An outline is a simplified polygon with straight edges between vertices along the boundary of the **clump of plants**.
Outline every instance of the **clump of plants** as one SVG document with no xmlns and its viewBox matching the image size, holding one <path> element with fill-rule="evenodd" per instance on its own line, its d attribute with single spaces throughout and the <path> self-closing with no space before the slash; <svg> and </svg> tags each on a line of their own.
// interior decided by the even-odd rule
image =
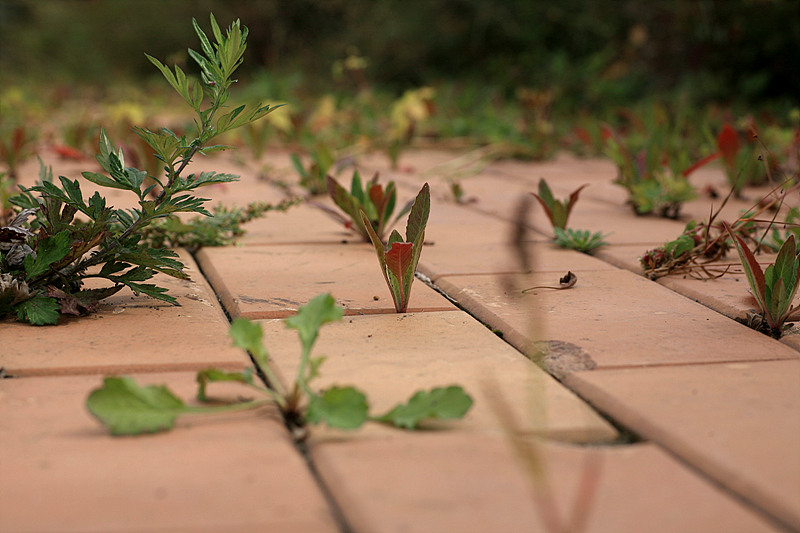
<svg viewBox="0 0 800 533">
<path fill-rule="evenodd" d="M 567 228 L 569 217 L 579 198 L 580 192 L 588 185 L 583 185 L 572 192 L 568 198 L 561 200 L 555 199 L 547 182 L 542 177 L 538 185 L 538 193 L 531 193 L 543 208 L 551 224 L 555 234 L 554 243 L 559 246 L 579 251 L 585 253 L 590 253 L 602 246 L 607 245 L 604 239 L 608 236 L 598 232 L 593 233 L 588 230 L 576 230 Z"/>
<path fill-rule="evenodd" d="M 397 314 L 407 312 L 412 285 L 423 246 L 425 230 L 430 212 L 430 192 L 429 185 L 425 183 L 415 199 L 407 220 L 405 241 L 397 230 L 393 230 L 388 240 L 388 245 L 384 246 L 382 241 L 373 229 L 367 214 L 362 210 L 360 214 L 364 226 L 376 251 L 383 276 L 390 290 Z"/>
<path fill-rule="evenodd" d="M 177 303 L 163 288 L 147 282 L 158 272 L 181 279 L 189 279 L 175 252 L 150 245 L 143 239 L 146 228 L 155 222 L 180 212 L 191 212 L 211 216 L 204 206 L 205 199 L 194 196 L 194 190 L 204 186 L 238 180 L 238 176 L 213 172 L 186 175 L 187 166 L 197 154 L 206 155 L 229 147 L 209 144 L 217 136 L 263 117 L 276 108 L 267 106 L 246 110 L 243 105 L 224 113 L 234 72 L 242 62 L 248 31 L 237 19 L 223 35 L 212 14 L 211 25 L 215 42 L 213 46 L 195 20 L 194 26 L 201 43 L 202 54 L 190 49 L 189 54 L 201 68 L 201 80 L 192 82 L 178 66 L 172 71 L 151 56 L 147 56 L 197 114 L 195 137 L 180 136 L 165 127 L 157 132 L 138 127 L 134 130 L 153 150 L 163 164 L 164 176 L 158 177 L 126 165 L 122 148 L 116 149 L 103 129 L 100 134 L 98 161 L 105 173 L 83 172 L 83 177 L 96 185 L 128 191 L 137 196 L 139 207 L 131 210 L 113 209 L 98 192 L 85 199 L 79 181 L 60 176 L 57 184 L 44 170 L 39 183 L 11 200 L 21 210 L 7 226 L 0 228 L 0 317 L 12 314 L 22 321 L 38 325 L 57 323 L 60 314 L 79 315 L 94 310 L 101 300 L 126 287 L 160 300 Z M 106 281 L 109 285 L 85 287 L 88 280 Z"/>
<path fill-rule="evenodd" d="M 579 198 L 580 193 L 587 185 L 583 185 L 571 193 L 568 198 L 561 200 L 556 200 L 547 182 L 542 177 L 538 184 L 538 193 L 531 193 L 543 208 L 553 228 L 565 229 L 570 215 Z"/>
<path fill-rule="evenodd" d="M 261 395 L 255 400 L 239 400 L 223 405 L 187 405 L 165 386 L 141 387 L 128 377 L 106 377 L 103 386 L 92 392 L 87 399 L 87 409 L 114 435 L 132 435 L 170 430 L 179 416 L 190 414 L 206 414 L 249 409 L 272 403 L 279 408 L 296 437 L 301 439 L 306 436 L 305 425 L 323 423 L 338 429 L 356 429 L 369 420 L 412 430 L 427 419 L 461 419 L 472 406 L 472 399 L 458 386 L 438 387 L 428 391 L 418 391 L 404 404 L 399 404 L 382 415 L 370 415 L 366 394 L 351 386 L 334 386 L 321 390 L 312 389 L 312 381 L 319 376 L 324 357 L 310 357 L 322 325 L 342 319 L 343 311 L 329 294 L 322 294 L 299 309 L 297 314 L 285 320 L 286 326 L 297 331 L 302 347 L 301 357 L 294 383 L 286 390 L 269 366 L 269 355 L 262 342 L 263 332 L 260 325 L 243 318 L 236 319 L 231 325 L 230 334 L 235 345 L 249 352 L 254 366 L 242 372 L 229 372 L 211 368 L 197 373 L 198 388 L 197 399 L 201 404 L 213 401 L 207 394 L 208 384 L 216 382 L 237 382 Z"/>
<path fill-rule="evenodd" d="M 730 248 L 727 227 L 746 243 L 750 243 L 757 250 L 776 252 L 787 238 L 799 231 L 794 223 L 797 210 L 792 208 L 787 212 L 786 221 L 783 225 L 789 228 L 781 232 L 775 221 L 779 208 L 787 196 L 797 190 L 799 186 L 795 185 L 778 193 L 779 186 L 757 202 L 755 206 L 742 214 L 731 224 L 717 221 L 720 212 L 734 193 L 733 187 L 718 209 L 712 212 L 708 221 L 699 223 L 693 220 L 687 223 L 682 234 L 662 246 L 646 251 L 639 259 L 646 276 L 653 280 L 666 275 L 683 274 L 701 278 L 716 278 L 727 272 L 730 265 L 719 265 L 718 261 L 725 256 Z M 775 215 L 770 219 L 760 218 L 762 214 L 775 209 Z"/>
<path fill-rule="evenodd" d="M 326 177 L 335 163 L 335 159 L 331 150 L 326 144 L 321 142 L 317 144 L 316 149 L 310 152 L 309 157 L 309 163 L 307 168 L 303 163 L 299 155 L 294 153 L 290 155 L 293 166 L 300 177 L 300 185 L 307 190 L 311 196 L 318 196 L 324 194 L 327 190 Z"/>
<path fill-rule="evenodd" d="M 800 264 L 794 234 L 788 237 L 779 250 L 775 262 L 763 270 L 743 239 L 734 233 L 730 226 L 724 223 L 726 231 L 734 243 L 747 279 L 751 293 L 756 301 L 760 312 L 750 324 L 757 329 L 764 330 L 774 338 L 780 338 L 789 323 L 800 320 L 800 309 L 795 308 L 792 304 L 800 283 Z"/>
<path fill-rule="evenodd" d="M 675 219 L 679 217 L 682 204 L 693 199 L 697 196 L 695 189 L 687 179 L 688 175 L 697 168 L 697 164 L 681 169 L 686 159 L 670 149 L 665 128 L 656 128 L 639 149 L 634 148 L 619 135 L 614 134 L 606 140 L 606 153 L 618 167 L 618 176 L 616 182 L 628 191 L 630 204 L 638 215 L 655 214 L 667 218 Z"/>
<path fill-rule="evenodd" d="M 385 188 L 377 182 L 380 175 L 376 172 L 372 179 L 362 185 L 360 174 L 356 169 L 353 174 L 349 192 L 343 187 L 331 176 L 327 176 L 326 180 L 328 192 L 335 203 L 347 216 L 346 218 L 334 211 L 333 214 L 342 220 L 346 227 L 354 229 L 362 238 L 366 242 L 370 242 L 370 235 L 361 216 L 361 211 L 365 214 L 369 225 L 380 240 L 384 240 L 386 231 L 412 209 L 413 200 L 409 202 L 393 217 L 397 201 L 397 189 L 394 181 L 390 181 Z"/>
</svg>

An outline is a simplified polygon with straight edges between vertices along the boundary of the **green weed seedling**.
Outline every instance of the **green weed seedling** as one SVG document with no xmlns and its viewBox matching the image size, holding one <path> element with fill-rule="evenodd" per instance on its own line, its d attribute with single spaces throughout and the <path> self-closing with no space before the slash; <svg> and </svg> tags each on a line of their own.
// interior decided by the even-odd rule
<svg viewBox="0 0 800 533">
<path fill-rule="evenodd" d="M 373 229 L 368 217 L 364 211 L 360 212 L 361 218 L 376 251 L 381 269 L 392 296 L 397 314 L 407 312 L 411 289 L 424 240 L 425 231 L 430 211 L 430 194 L 429 185 L 425 183 L 415 199 L 407 220 L 405 241 L 397 230 L 393 230 L 388 241 L 388 246 L 385 246 Z"/>
<path fill-rule="evenodd" d="M 308 168 L 304 166 L 299 155 L 294 153 L 290 156 L 294 168 L 300 176 L 300 185 L 307 190 L 310 195 L 317 196 L 324 194 L 327 190 L 326 177 L 335 163 L 335 159 L 332 152 L 328 146 L 323 143 L 319 143 L 314 151 L 309 154 L 310 160 Z"/>
<path fill-rule="evenodd" d="M 791 305 L 800 284 L 800 264 L 794 235 L 790 235 L 779 250 L 775 263 L 763 270 L 741 236 L 735 234 L 729 225 L 723 223 L 728 234 L 733 241 L 740 258 L 751 291 L 761 312 L 756 321 L 751 323 L 757 329 L 765 329 L 773 338 L 779 338 L 789 323 L 800 320 L 800 310 Z"/>
<path fill-rule="evenodd" d="M 608 244 L 604 239 L 611 234 L 604 235 L 600 232 L 592 233 L 588 230 L 584 230 L 562 229 L 555 226 L 553 229 L 556 236 L 554 243 L 559 246 L 575 250 L 589 254 L 599 248 Z"/>
<path fill-rule="evenodd" d="M 561 200 L 555 199 L 549 186 L 543 178 L 539 180 L 538 189 L 538 193 L 531 193 L 537 200 L 540 203 L 554 228 L 565 229 L 571 212 L 578 200 L 580 193 L 587 185 L 583 185 L 571 193 L 568 198 Z"/>
<path fill-rule="evenodd" d="M 461 419 L 472 406 L 472 399 L 458 385 L 416 392 L 406 404 L 399 404 L 384 414 L 371 417 L 366 394 L 353 387 L 334 386 L 315 392 L 310 384 L 318 375 L 325 357 L 311 357 L 311 352 L 323 325 L 341 319 L 343 312 L 330 294 L 321 294 L 298 310 L 297 314 L 285 320 L 287 327 L 297 331 L 302 347 L 302 355 L 294 383 L 288 391 L 282 386 L 268 364 L 269 356 L 262 342 L 263 332 L 260 325 L 243 318 L 236 319 L 231 325 L 230 334 L 235 345 L 251 353 L 254 367 L 241 372 L 228 372 L 216 369 L 201 370 L 197 375 L 198 388 L 197 399 L 201 404 L 213 401 L 207 394 L 207 385 L 214 382 L 232 381 L 262 393 L 263 398 L 211 406 L 188 406 L 165 386 L 140 387 L 129 377 L 106 377 L 103 386 L 93 391 L 87 399 L 87 409 L 114 435 L 132 435 L 165 431 L 172 428 L 178 416 L 189 414 L 206 414 L 255 408 L 270 403 L 277 405 L 295 434 L 303 438 L 303 425 L 324 423 L 331 427 L 342 429 L 356 429 L 368 420 L 412 430 L 427 419 Z M 260 377 L 264 384 L 257 383 L 254 374 Z"/>
<path fill-rule="evenodd" d="M 606 141 L 606 153 L 618 167 L 618 176 L 616 183 L 624 187 L 629 193 L 629 202 L 639 216 L 654 213 L 663 217 L 675 219 L 679 217 L 682 204 L 697 197 L 695 189 L 687 179 L 689 173 L 699 167 L 693 165 L 680 173 L 674 168 L 670 169 L 670 164 L 675 165 L 674 160 L 684 160 L 669 150 L 668 133 L 661 128 L 653 132 L 647 139 L 644 147 L 635 152 L 622 138 L 615 134 Z"/>
<path fill-rule="evenodd" d="M 365 242 L 370 242 L 370 235 L 360 214 L 364 212 L 368 220 L 369 225 L 380 240 L 384 239 L 386 231 L 402 217 L 410 211 L 413 201 L 407 203 L 394 218 L 392 218 L 397 200 L 397 190 L 394 182 L 390 180 L 385 189 L 378 182 L 378 173 L 376 172 L 372 179 L 362 186 L 360 175 L 357 169 L 353 174 L 350 193 L 329 175 L 326 179 L 328 192 L 336 205 L 344 211 L 348 218 L 344 220 L 346 226 L 355 229 Z"/>
<path fill-rule="evenodd" d="M 146 185 L 147 172 L 126 165 L 122 149 L 116 149 L 103 129 L 100 134 L 98 162 L 106 173 L 84 172 L 82 177 L 99 186 L 132 192 L 138 199 L 139 207 L 129 211 L 108 207 L 105 198 L 97 193 L 86 200 L 78 182 L 59 176 L 60 187 L 45 171 L 38 185 L 22 189 L 22 194 L 10 200 L 21 210 L 8 227 L 0 228 L 0 317 L 14 313 L 19 320 L 38 325 L 56 324 L 61 313 L 78 315 L 94 310 L 100 301 L 124 288 L 175 304 L 176 300 L 163 288 L 145 282 L 158 272 L 181 279 L 189 279 L 174 251 L 150 246 L 143 238 L 143 231 L 156 221 L 181 212 L 192 212 L 210 216 L 204 205 L 205 199 L 193 196 L 194 190 L 207 185 L 235 181 L 238 176 L 213 172 L 183 175 L 194 155 L 212 153 L 229 147 L 209 144 L 216 136 L 261 118 L 276 108 L 267 106 L 247 110 L 241 106 L 218 116 L 228 100 L 233 73 L 242 62 L 248 31 L 237 19 L 223 35 L 212 14 L 211 25 L 216 42 L 213 46 L 197 23 L 192 21 L 202 46 L 202 54 L 190 49 L 188 54 L 200 65 L 202 81 L 191 82 L 177 65 L 174 72 L 152 57 L 147 56 L 196 113 L 196 138 L 188 139 L 165 128 L 157 132 L 138 127 L 134 130 L 153 149 L 165 172 L 162 178 L 151 176 L 153 183 Z M 92 277 L 111 282 L 111 287 L 84 289 L 84 282 Z M 204 107 L 206 97 L 211 102 Z M 78 214 L 85 220 L 75 220 Z"/>
</svg>

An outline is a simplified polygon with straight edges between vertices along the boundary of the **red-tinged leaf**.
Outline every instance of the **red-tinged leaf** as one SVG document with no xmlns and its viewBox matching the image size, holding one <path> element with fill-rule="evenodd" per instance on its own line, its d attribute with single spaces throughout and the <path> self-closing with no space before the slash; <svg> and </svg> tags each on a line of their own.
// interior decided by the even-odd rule
<svg viewBox="0 0 800 533">
<path fill-rule="evenodd" d="M 18 127 L 14 130 L 13 139 L 13 151 L 17 153 L 21 150 L 24 144 L 26 139 L 25 131 L 22 127 Z"/>
<path fill-rule="evenodd" d="M 544 199 L 537 194 L 531 192 L 530 194 L 535 197 L 545 211 L 546 215 L 552 224 L 555 225 L 555 223 L 552 210 L 550 208 L 547 204 Z"/>
<path fill-rule="evenodd" d="M 63 159 L 68 159 L 77 161 L 81 161 L 85 159 L 85 155 L 80 151 L 74 148 L 64 145 L 56 145 L 51 149 Z"/>
<path fill-rule="evenodd" d="M 385 256 L 387 269 L 394 274 L 397 279 L 401 281 L 401 283 L 405 281 L 408 275 L 408 270 L 413 267 L 413 244 L 406 242 L 394 242 L 390 247 Z"/>
<path fill-rule="evenodd" d="M 613 130 L 609 125 L 605 124 L 604 123 L 601 127 L 601 138 L 604 142 L 610 139 L 614 138 L 614 134 Z"/>
<path fill-rule="evenodd" d="M 589 132 L 584 128 L 579 126 L 574 126 L 573 133 L 577 139 L 578 139 L 582 142 L 587 146 L 591 147 L 593 145 L 593 141 L 591 136 Z"/>
<path fill-rule="evenodd" d="M 392 288 L 395 303 L 396 311 L 400 313 L 405 312 L 408 306 L 410 287 L 409 278 L 414 276 L 413 251 L 413 243 L 394 242 L 386 253 L 386 267 L 388 271 L 397 281 L 397 286 Z"/>
<path fill-rule="evenodd" d="M 696 170 L 715 160 L 720 157 L 722 153 L 721 151 L 717 151 L 703 158 L 686 169 L 680 173 L 685 178 L 687 177 Z"/>
<path fill-rule="evenodd" d="M 578 200 L 580 193 L 584 188 L 588 186 L 588 184 L 584 184 L 570 194 L 569 199 L 567 203 L 566 210 L 565 225 L 575 204 Z"/>
<path fill-rule="evenodd" d="M 370 187 L 368 193 L 370 199 L 380 215 L 380 208 L 384 201 L 384 196 L 383 187 L 379 184 L 375 184 Z"/>
<path fill-rule="evenodd" d="M 729 124 L 725 122 L 717 139 L 717 145 L 725 161 L 727 166 L 731 171 L 735 170 L 736 162 L 740 147 L 738 135 L 734 128 Z"/>
<path fill-rule="evenodd" d="M 731 228 L 727 223 L 723 222 L 724 227 L 732 239 L 739 255 L 749 284 L 755 298 L 762 312 L 768 313 L 768 309 L 766 299 L 766 282 L 764 274 L 753 253 L 751 252 L 742 238 L 734 234 Z"/>
</svg>

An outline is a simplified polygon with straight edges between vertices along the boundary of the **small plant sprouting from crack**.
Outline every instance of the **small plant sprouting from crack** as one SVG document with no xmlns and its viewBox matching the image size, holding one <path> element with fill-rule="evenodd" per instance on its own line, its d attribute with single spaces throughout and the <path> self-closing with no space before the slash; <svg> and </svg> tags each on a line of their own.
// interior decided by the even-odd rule
<svg viewBox="0 0 800 533">
<path fill-rule="evenodd" d="M 360 210 L 360 216 L 375 249 L 384 278 L 390 290 L 397 313 L 407 313 L 412 285 L 424 242 L 425 231 L 430 211 L 430 192 L 429 185 L 425 183 L 415 199 L 410 211 L 407 222 L 405 241 L 397 230 L 393 230 L 388 241 L 388 246 L 385 246 L 374 230 L 366 213 Z"/>
<path fill-rule="evenodd" d="M 324 357 L 310 357 L 322 325 L 342 319 L 343 311 L 329 294 L 321 294 L 298 310 L 297 314 L 285 320 L 286 326 L 297 331 L 302 347 L 301 357 L 294 383 L 286 390 L 269 365 L 269 355 L 263 344 L 263 332 L 260 325 L 243 318 L 236 319 L 231 325 L 230 334 L 236 346 L 249 352 L 255 366 L 242 372 L 231 372 L 210 368 L 197 373 L 198 390 L 197 399 L 200 404 L 213 402 L 207 393 L 208 385 L 215 382 L 237 382 L 265 396 L 255 400 L 237 401 L 223 405 L 187 405 L 165 386 L 140 387 L 130 377 L 106 377 L 103 386 L 93 391 L 86 401 L 87 409 L 114 435 L 133 435 L 171 430 L 178 417 L 189 414 L 207 414 L 250 409 L 273 403 L 278 407 L 296 438 L 306 437 L 305 425 L 324 423 L 331 427 L 342 429 L 357 429 L 367 420 L 407 429 L 415 429 L 422 421 L 434 419 L 461 419 L 474 403 L 460 386 L 437 387 L 427 391 L 418 391 L 404 404 L 399 404 L 385 413 L 371 417 L 366 394 L 351 386 L 334 386 L 318 391 L 311 389 L 311 382 L 319 376 Z M 263 384 L 257 384 L 254 374 L 262 378 Z"/>
</svg>

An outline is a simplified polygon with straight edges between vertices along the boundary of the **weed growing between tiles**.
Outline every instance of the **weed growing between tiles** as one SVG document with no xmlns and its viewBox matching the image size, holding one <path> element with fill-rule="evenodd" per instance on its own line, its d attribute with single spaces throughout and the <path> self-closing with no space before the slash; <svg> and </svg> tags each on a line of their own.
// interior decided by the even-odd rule
<svg viewBox="0 0 800 533">
<path fill-rule="evenodd" d="M 653 280 L 666 275 L 682 274 L 701 279 L 715 279 L 730 271 L 734 264 L 720 262 L 733 245 L 737 252 L 751 292 L 757 303 L 759 312 L 749 316 L 748 326 L 779 339 L 789 323 L 800 320 L 800 315 L 792 305 L 800 279 L 796 241 L 800 236 L 800 211 L 795 205 L 787 211 L 783 223 L 775 222 L 788 195 L 800 189 L 800 184 L 792 184 L 797 176 L 791 176 L 731 223 L 716 220 L 727 200 L 737 192 L 734 185 L 716 212 L 712 211 L 708 222 L 700 223 L 691 220 L 677 239 L 667 242 L 664 246 L 647 251 L 639 260 L 648 277 Z M 775 263 L 762 270 L 753 252 L 778 253 Z M 771 210 L 774 212 L 771 218 L 760 218 Z"/>
<path fill-rule="evenodd" d="M 572 249 L 589 254 L 595 250 L 608 244 L 603 240 L 610 235 L 604 235 L 600 232 L 592 233 L 588 230 L 575 230 L 567 227 L 569 217 L 579 198 L 580 192 L 588 185 L 583 185 L 571 193 L 569 197 L 563 200 L 555 199 L 547 182 L 542 177 L 538 185 L 538 193 L 531 193 L 543 208 L 552 226 L 555 235 L 554 244 L 564 248 Z"/>
<path fill-rule="evenodd" d="M 317 205 L 335 216 L 348 228 L 355 230 L 361 237 L 364 242 L 371 242 L 370 235 L 359 212 L 364 212 L 373 231 L 382 242 L 385 238 L 387 230 L 397 222 L 400 218 L 411 210 L 413 200 L 404 205 L 396 216 L 392 218 L 397 203 L 397 190 L 393 180 L 388 183 L 385 190 L 378 182 L 379 174 L 376 172 L 372 179 L 362 186 L 360 175 L 357 169 L 352 176 L 351 187 L 349 192 L 332 177 L 327 175 L 326 181 L 328 192 L 335 203 L 348 217 L 343 217 L 336 211 L 331 211 L 322 205 Z"/>
<path fill-rule="evenodd" d="M 756 329 L 764 330 L 774 338 L 779 338 L 790 323 L 800 320 L 800 310 L 793 307 L 792 303 L 800 282 L 800 266 L 794 234 L 788 237 L 779 250 L 775 263 L 770 265 L 763 272 L 757 260 L 742 238 L 735 234 L 727 224 L 723 223 L 727 232 L 733 241 L 740 258 L 752 294 L 755 298 L 760 311 L 750 325 Z"/>
<path fill-rule="evenodd" d="M 397 230 L 393 230 L 388 240 L 387 248 L 373 228 L 369 217 L 363 210 L 359 210 L 360 217 L 378 256 L 378 260 L 386 282 L 390 290 L 397 314 L 407 312 L 411 290 L 424 241 L 425 230 L 430 212 L 430 192 L 429 185 L 425 183 L 415 199 L 407 220 L 405 241 Z"/>
<path fill-rule="evenodd" d="M 212 368 L 198 372 L 198 401 L 205 404 L 212 401 L 207 392 L 208 383 L 232 381 L 257 391 L 266 398 L 237 402 L 221 406 L 189 406 L 163 386 L 140 387 L 129 377 L 106 377 L 102 387 L 92 392 L 87 400 L 87 409 L 114 435 L 131 435 L 164 431 L 172 428 L 178 416 L 189 414 L 215 413 L 255 408 L 271 402 L 277 405 L 296 438 L 301 440 L 306 436 L 305 425 L 324 423 L 331 427 L 342 429 L 356 429 L 368 420 L 413 430 L 423 421 L 433 419 L 458 419 L 463 417 L 472 406 L 472 398 L 459 386 L 440 387 L 416 392 L 406 404 L 399 404 L 384 414 L 371 416 L 365 394 L 352 386 L 335 386 L 319 391 L 312 390 L 310 383 L 319 376 L 324 357 L 311 357 L 311 352 L 323 324 L 342 319 L 343 311 L 329 294 L 322 294 L 299 309 L 297 314 L 285 320 L 286 326 L 297 331 L 302 347 L 302 355 L 294 383 L 289 391 L 283 387 L 268 364 L 269 356 L 263 342 L 262 326 L 240 317 L 232 323 L 230 333 L 235 345 L 250 352 L 254 367 L 242 372 L 228 372 Z M 264 384 L 260 386 L 253 378 L 255 372 Z"/>
<path fill-rule="evenodd" d="M 198 80 L 191 85 L 184 72 L 176 65 L 174 73 L 155 58 L 147 56 L 196 113 L 196 137 L 191 140 L 164 127 L 158 133 L 139 127 L 133 129 L 155 152 L 156 158 L 164 163 L 165 176 L 160 179 L 142 170 L 126 166 L 122 148 L 116 149 L 103 129 L 100 134 L 98 161 L 108 175 L 83 171 L 84 178 L 99 186 L 133 192 L 138 197 L 139 208 L 128 211 L 107 206 L 106 199 L 97 192 L 85 201 L 78 182 L 59 176 L 60 186 L 53 182 L 52 173 L 42 166 L 39 185 L 29 188 L 21 187 L 23 193 L 9 200 L 20 209 L 6 227 L 0 228 L 0 318 L 13 313 L 19 320 L 38 325 L 56 324 L 61 313 L 80 315 L 94 310 L 101 300 L 128 286 L 132 291 L 175 304 L 176 300 L 163 288 L 145 282 L 158 272 L 181 279 L 189 279 L 175 252 L 156 246 L 181 240 L 168 234 L 186 229 L 181 227 L 164 228 L 163 224 L 179 224 L 174 214 L 184 212 L 212 216 L 204 207 L 205 200 L 191 194 L 199 187 L 238 180 L 238 176 L 213 172 L 182 176 L 183 172 L 196 154 L 206 155 L 230 147 L 208 144 L 217 136 L 260 119 L 276 108 L 267 106 L 246 110 L 243 105 L 217 117 L 228 100 L 233 73 L 242 62 L 248 31 L 237 19 L 224 35 L 211 14 L 211 25 L 216 42 L 213 46 L 195 20 L 194 26 L 200 40 L 203 54 L 190 49 L 189 54 L 201 68 L 202 85 Z M 93 278 L 109 281 L 113 285 L 103 288 L 84 289 L 84 281 Z M 227 213 L 227 228 L 236 228 L 248 213 Z M 221 236 L 221 228 L 205 225 L 205 232 Z M 255 211 L 265 212 L 268 207 L 255 205 Z M 203 109 L 203 101 L 207 96 L 211 103 Z M 74 219 L 80 212 L 88 221 Z M 159 237 L 157 227 L 168 230 Z"/>
</svg>

